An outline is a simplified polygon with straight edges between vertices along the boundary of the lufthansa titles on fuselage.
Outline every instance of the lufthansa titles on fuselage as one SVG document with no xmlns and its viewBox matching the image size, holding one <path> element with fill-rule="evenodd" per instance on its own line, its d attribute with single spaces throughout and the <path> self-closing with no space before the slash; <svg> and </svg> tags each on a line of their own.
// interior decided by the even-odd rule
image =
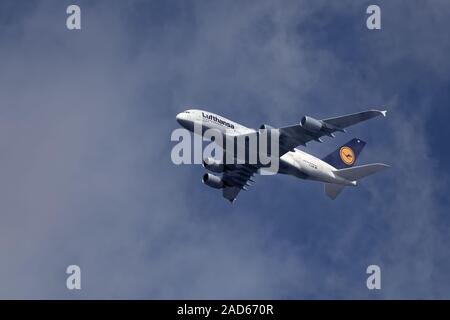
<svg viewBox="0 0 450 320">
<path fill-rule="evenodd" d="M 210 120 L 225 126 L 229 128 L 234 129 L 234 125 L 226 121 L 221 119 L 214 115 L 208 114 L 204 112 L 202 112 L 202 117 L 206 119 Z"/>
</svg>

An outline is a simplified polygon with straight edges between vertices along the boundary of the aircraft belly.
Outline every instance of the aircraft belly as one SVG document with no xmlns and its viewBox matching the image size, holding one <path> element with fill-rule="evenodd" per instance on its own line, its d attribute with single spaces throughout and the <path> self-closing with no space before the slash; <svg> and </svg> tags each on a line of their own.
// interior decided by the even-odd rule
<svg viewBox="0 0 450 320">
<path fill-rule="evenodd" d="M 295 162 L 296 166 L 301 173 L 305 178 L 305 179 L 326 182 L 330 182 L 334 181 L 333 177 L 328 170 L 324 170 L 321 164 L 311 157 L 312 158 L 306 157 L 300 157 L 302 158 L 297 157 Z"/>
<path fill-rule="evenodd" d="M 302 179 L 307 179 L 308 175 L 301 170 L 293 159 L 286 154 L 280 158 L 279 169 L 278 173 L 283 174 L 291 175 Z"/>
</svg>

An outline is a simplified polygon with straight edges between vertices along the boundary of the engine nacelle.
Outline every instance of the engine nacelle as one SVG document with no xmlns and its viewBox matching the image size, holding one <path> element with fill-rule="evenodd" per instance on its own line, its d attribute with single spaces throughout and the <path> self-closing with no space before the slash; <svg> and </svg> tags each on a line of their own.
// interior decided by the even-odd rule
<svg viewBox="0 0 450 320">
<path fill-rule="evenodd" d="M 213 158 L 208 157 L 203 159 L 203 167 L 208 170 L 213 172 L 220 173 L 224 171 L 224 165 L 219 161 Z"/>
<path fill-rule="evenodd" d="M 323 126 L 322 122 L 318 120 L 308 116 L 304 116 L 301 120 L 301 125 L 307 130 L 313 132 L 317 132 L 321 130 Z"/>
<path fill-rule="evenodd" d="M 266 124 L 262 124 L 260 127 L 260 129 L 270 130 L 275 128 L 271 126 Z"/>
<path fill-rule="evenodd" d="M 210 187 L 214 188 L 219 189 L 223 188 L 223 182 L 221 177 L 211 174 L 207 173 L 203 175 L 202 182 Z"/>
</svg>

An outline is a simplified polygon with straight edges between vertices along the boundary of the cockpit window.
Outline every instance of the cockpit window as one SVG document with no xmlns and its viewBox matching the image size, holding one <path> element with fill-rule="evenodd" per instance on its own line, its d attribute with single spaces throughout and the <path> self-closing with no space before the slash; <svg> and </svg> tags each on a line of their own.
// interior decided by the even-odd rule
<svg viewBox="0 0 450 320">
<path fill-rule="evenodd" d="M 185 111 L 185 113 L 189 114 L 190 112 L 189 111 Z"/>
</svg>

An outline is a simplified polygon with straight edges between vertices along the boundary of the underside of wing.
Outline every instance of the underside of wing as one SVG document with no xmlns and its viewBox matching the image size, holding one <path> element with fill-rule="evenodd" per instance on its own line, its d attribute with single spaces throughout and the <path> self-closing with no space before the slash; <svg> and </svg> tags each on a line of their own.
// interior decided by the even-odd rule
<svg viewBox="0 0 450 320">
<path fill-rule="evenodd" d="M 227 166 L 223 173 L 222 180 L 224 184 L 223 191 L 223 196 L 227 199 L 232 202 L 234 201 L 241 190 L 245 190 L 254 183 L 252 176 L 257 172 L 258 168 L 255 166 L 244 164 L 236 164 L 238 165 Z"/>
<path fill-rule="evenodd" d="M 334 137 L 334 132 L 345 132 L 345 128 L 381 115 L 385 116 L 387 111 L 369 110 L 370 111 L 361 112 L 338 117 L 319 120 L 307 116 L 303 117 L 300 123 L 295 125 L 283 127 L 276 129 L 266 125 L 261 126 L 259 131 L 254 130 L 241 134 L 230 136 L 231 139 L 225 141 L 224 156 L 222 163 L 216 163 L 212 160 L 204 161 L 205 168 L 213 172 L 222 173 L 222 176 L 206 173 L 203 178 L 203 182 L 210 187 L 217 189 L 222 189 L 223 197 L 232 202 L 234 202 L 241 190 L 246 190 L 253 182 L 252 177 L 258 170 L 268 166 L 256 156 L 257 162 L 248 161 L 256 152 L 259 157 L 259 151 L 266 149 L 264 147 L 260 148 L 259 142 L 261 142 L 264 134 L 268 134 L 266 142 L 267 151 L 267 155 L 274 155 L 272 141 L 278 141 L 279 151 L 277 158 L 292 150 L 299 145 L 305 145 L 312 140 L 322 142 L 321 137 L 325 136 Z M 339 192 L 338 187 L 332 186 L 326 188 L 327 195 L 331 197 L 336 197 Z M 237 152 L 227 153 L 229 143 Z M 233 164 L 227 164 L 227 154 L 235 161 Z M 250 147 L 252 142 L 259 140 L 256 148 Z M 241 155 L 245 154 L 245 160 Z M 245 164 L 239 164 L 242 160 Z M 237 143 L 240 141 L 244 141 L 244 143 Z"/>
<path fill-rule="evenodd" d="M 223 197 L 227 199 L 231 202 L 234 202 L 238 195 L 241 190 L 241 188 L 237 187 L 229 187 L 227 186 L 223 188 Z"/>
<path fill-rule="evenodd" d="M 386 111 L 372 110 L 360 112 L 337 117 L 320 120 L 318 120 L 308 116 L 303 117 L 299 124 L 280 128 L 279 130 L 280 144 L 280 156 L 298 146 L 303 145 L 311 141 L 322 142 L 321 137 L 325 136 L 334 137 L 334 132 L 345 132 L 345 128 L 381 115 L 386 117 Z"/>
<path fill-rule="evenodd" d="M 363 112 L 355 113 L 337 117 L 321 120 L 325 123 L 334 126 L 338 128 L 345 128 L 370 119 L 381 115 L 385 117 L 388 111 L 370 110 Z"/>
</svg>

